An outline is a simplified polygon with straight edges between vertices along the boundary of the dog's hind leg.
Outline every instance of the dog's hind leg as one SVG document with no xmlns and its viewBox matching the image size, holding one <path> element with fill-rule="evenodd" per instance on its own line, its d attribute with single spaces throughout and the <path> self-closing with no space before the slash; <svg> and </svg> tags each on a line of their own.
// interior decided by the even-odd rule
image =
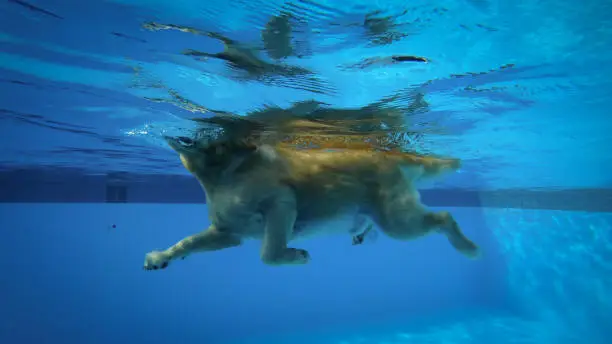
<svg viewBox="0 0 612 344">
<path fill-rule="evenodd" d="M 444 234 L 455 249 L 466 256 L 474 258 L 479 256 L 479 247 L 465 236 L 451 214 L 447 212 L 430 212 L 426 210 L 424 205 L 420 203 L 418 192 L 413 188 L 410 182 L 403 180 L 401 182 L 390 184 L 386 187 L 382 187 L 374 205 L 373 217 L 383 232 L 392 238 L 400 240 L 412 240 L 433 233 L 439 233 Z"/>
<path fill-rule="evenodd" d="M 264 209 L 265 227 L 261 250 L 261 258 L 264 263 L 268 265 L 289 265 L 306 264 L 310 259 L 309 253 L 305 249 L 289 248 L 287 245 L 297 217 L 296 200 L 293 191 L 287 188 L 283 190 L 264 203 L 265 207 Z"/>
<path fill-rule="evenodd" d="M 369 240 L 373 242 L 377 239 L 377 232 L 373 228 L 374 225 L 369 217 L 365 215 L 361 214 L 357 214 L 354 219 L 353 224 L 348 232 L 352 235 L 352 245 L 360 245 Z"/>
<path fill-rule="evenodd" d="M 215 226 L 211 225 L 207 230 L 185 238 L 164 251 L 152 251 L 146 255 L 143 269 L 148 270 L 152 270 L 163 269 L 167 267 L 171 261 L 178 259 L 183 259 L 190 254 L 198 252 L 213 251 L 238 246 L 241 244 L 241 239 L 232 234 L 218 230 Z"/>
<path fill-rule="evenodd" d="M 423 226 L 426 228 L 434 229 L 446 235 L 451 245 L 458 251 L 468 257 L 473 258 L 477 258 L 480 254 L 480 250 L 476 244 L 466 237 L 453 217 L 449 212 L 442 211 L 436 213 L 432 212 L 426 213 L 423 217 Z"/>
</svg>

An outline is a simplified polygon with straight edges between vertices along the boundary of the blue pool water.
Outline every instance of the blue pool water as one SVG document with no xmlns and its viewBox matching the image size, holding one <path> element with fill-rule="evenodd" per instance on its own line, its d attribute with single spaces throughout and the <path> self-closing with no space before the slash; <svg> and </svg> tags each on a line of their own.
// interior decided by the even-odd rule
<svg viewBox="0 0 612 344">
<path fill-rule="evenodd" d="M 611 214 L 510 209 L 449 208 L 485 251 L 487 258 L 477 262 L 465 260 L 450 250 L 442 238 L 433 237 L 407 244 L 384 239 L 356 250 L 343 237 L 315 240 L 303 244 L 315 258 L 309 266 L 297 268 L 267 268 L 258 262 L 256 244 L 186 260 L 157 275 L 140 271 L 143 253 L 165 245 L 206 225 L 202 205 L 140 204 L 130 205 L 96 204 L 5 204 L 0 207 L 4 236 L 0 248 L 7 257 L 1 261 L 3 301 L 0 335 L 3 343 L 107 343 L 113 341 L 141 343 L 573 343 L 578 342 L 605 343 L 611 333 L 608 324 L 611 305 L 612 218 Z M 112 221 L 118 228 L 108 228 Z"/>
<path fill-rule="evenodd" d="M 604 1 L 469 0 L 455 1 L 335 1 L 327 0 L 221 1 L 103 0 L 87 1 L 10 0 L 0 3 L 0 225 L 0 343 L 293 343 L 375 344 L 552 343 L 609 343 L 612 308 L 612 123 L 609 114 L 612 71 L 612 4 Z M 402 244 L 384 237 L 355 248 L 345 236 L 316 238 L 302 244 L 314 257 L 308 266 L 271 268 L 258 261 L 259 244 L 250 242 L 241 248 L 193 256 L 163 271 L 142 271 L 143 254 L 171 244 L 208 226 L 203 194 L 160 136 L 188 131 L 193 117 L 207 116 L 206 108 L 244 115 L 267 106 L 289 107 L 296 102 L 314 99 L 336 108 L 357 108 L 382 100 L 404 111 L 409 130 L 421 134 L 408 142 L 417 151 L 459 157 L 464 163 L 460 172 L 420 185 L 425 205 L 451 211 L 465 232 L 483 247 L 483 258 L 473 261 L 456 254 L 444 239 L 434 236 Z M 308 69 L 315 75 L 309 78 L 275 75 L 253 78 L 219 60 L 193 58 L 186 50 L 212 54 L 223 50 L 219 40 L 197 33 L 211 30 L 261 50 L 265 60 Z M 262 48 L 262 31 L 280 14 L 291 15 L 291 54 L 281 60 L 273 58 L 284 51 Z M 404 54 L 425 57 L 430 62 L 363 66 L 364 59 Z M 424 102 L 414 111 L 417 93 Z M 167 26 L 155 31 L 145 23 Z"/>
</svg>

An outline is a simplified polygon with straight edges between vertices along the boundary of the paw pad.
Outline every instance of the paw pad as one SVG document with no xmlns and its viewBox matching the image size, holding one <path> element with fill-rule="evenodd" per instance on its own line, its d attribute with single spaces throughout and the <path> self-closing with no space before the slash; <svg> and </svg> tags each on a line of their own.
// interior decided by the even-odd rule
<svg viewBox="0 0 612 344">
<path fill-rule="evenodd" d="M 295 253 L 296 257 L 296 260 L 300 262 L 306 262 L 310 261 L 310 256 L 309 252 L 303 249 L 296 249 Z"/>
<path fill-rule="evenodd" d="M 168 256 L 162 252 L 156 251 L 148 253 L 145 257 L 145 261 L 143 267 L 144 270 L 155 270 L 164 269 L 168 267 L 170 260 Z"/>
</svg>

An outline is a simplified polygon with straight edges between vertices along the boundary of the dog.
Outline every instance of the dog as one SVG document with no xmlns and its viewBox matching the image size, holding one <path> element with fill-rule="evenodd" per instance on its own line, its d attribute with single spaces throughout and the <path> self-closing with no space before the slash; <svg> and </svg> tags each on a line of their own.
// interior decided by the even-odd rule
<svg viewBox="0 0 612 344">
<path fill-rule="evenodd" d="M 239 119 L 216 116 L 202 122 L 221 124 L 226 130 L 217 137 L 167 137 L 166 141 L 173 150 L 177 152 L 184 167 L 196 177 L 205 192 L 211 225 L 203 231 L 185 238 L 163 251 L 153 251 L 146 254 L 143 269 L 148 270 L 165 269 L 174 261 L 195 253 L 215 251 L 239 246 L 247 239 L 261 240 L 260 260 L 265 264 L 275 266 L 307 264 L 311 258 L 309 251 L 288 245 L 298 240 L 351 231 L 356 237 L 363 233 L 355 233 L 355 219 L 364 218 L 373 223 L 390 238 L 405 241 L 416 239 L 431 233 L 443 233 L 457 252 L 471 258 L 480 257 L 480 248 L 465 236 L 451 214 L 445 211 L 431 213 L 421 202 L 415 183 L 422 179 L 433 178 L 460 168 L 459 159 L 427 156 L 395 149 L 387 150 L 378 149 L 371 141 L 358 143 L 338 134 L 323 136 L 336 126 L 321 120 L 289 119 L 279 122 L 271 121 L 251 122 L 248 116 Z M 295 143 L 305 138 L 317 140 L 321 144 L 308 148 L 298 147 Z"/>
</svg>

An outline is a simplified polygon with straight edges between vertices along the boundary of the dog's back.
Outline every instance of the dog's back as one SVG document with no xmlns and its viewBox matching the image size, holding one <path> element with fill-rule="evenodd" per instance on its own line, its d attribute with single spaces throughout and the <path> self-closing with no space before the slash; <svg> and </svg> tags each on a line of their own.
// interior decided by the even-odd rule
<svg viewBox="0 0 612 344">
<path fill-rule="evenodd" d="M 413 183 L 420 178 L 434 176 L 446 171 L 452 171 L 459 167 L 459 160 L 426 157 L 415 154 L 393 151 L 376 151 L 368 149 L 297 149 L 279 146 L 275 150 L 286 166 L 287 175 L 284 181 L 293 187 L 298 199 L 299 216 L 305 220 L 332 217 L 356 207 L 366 212 L 377 198 L 379 193 L 399 185 L 413 189 Z"/>
</svg>

